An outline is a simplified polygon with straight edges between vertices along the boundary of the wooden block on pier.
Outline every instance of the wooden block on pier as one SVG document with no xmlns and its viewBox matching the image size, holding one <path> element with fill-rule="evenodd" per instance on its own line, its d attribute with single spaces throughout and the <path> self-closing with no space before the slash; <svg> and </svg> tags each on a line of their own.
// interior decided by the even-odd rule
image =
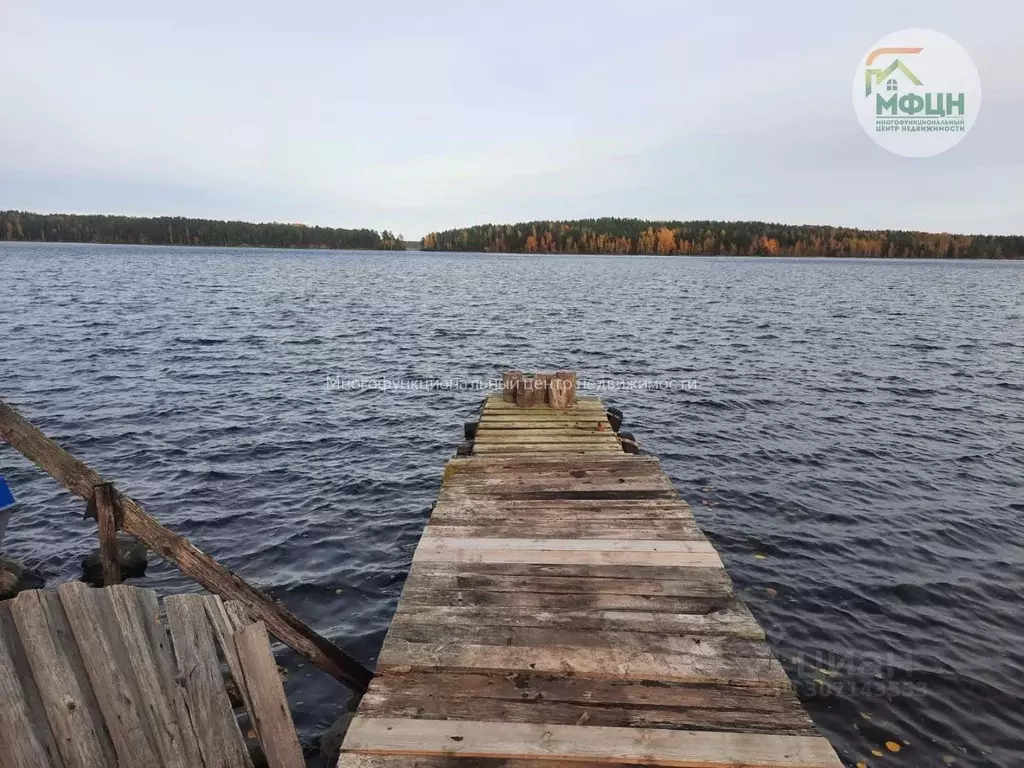
<svg viewBox="0 0 1024 768">
<path fill-rule="evenodd" d="M 542 408 L 546 407 L 560 411 L 572 407 L 576 401 L 577 380 L 576 373 L 569 371 L 561 371 L 554 373 L 524 373 L 520 371 L 507 371 L 502 373 L 502 385 L 501 402 L 513 405 L 520 409 Z"/>
<path fill-rule="evenodd" d="M 576 399 L 577 379 L 575 372 L 565 371 L 559 371 L 552 376 L 549 382 L 549 392 L 548 401 L 553 409 L 565 409 L 574 404 Z"/>
<path fill-rule="evenodd" d="M 646 765 L 703 768 L 842 768 L 833 748 L 814 729 L 758 624 L 735 591 L 719 557 L 653 456 L 625 455 L 597 397 L 560 402 L 553 385 L 547 389 L 550 405 L 522 409 L 498 396 L 488 397 L 477 428 L 474 457 L 451 459 L 378 661 L 377 671 L 344 741 L 341 768 L 524 768 Z"/>
</svg>

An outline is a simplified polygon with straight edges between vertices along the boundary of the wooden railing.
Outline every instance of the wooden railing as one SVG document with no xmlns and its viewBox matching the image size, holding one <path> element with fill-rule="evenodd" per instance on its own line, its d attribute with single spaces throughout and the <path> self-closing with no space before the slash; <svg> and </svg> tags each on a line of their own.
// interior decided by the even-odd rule
<svg viewBox="0 0 1024 768">
<path fill-rule="evenodd" d="M 97 519 L 105 583 L 120 582 L 117 556 L 116 531 L 122 530 L 180 569 L 183 573 L 223 599 L 240 601 L 255 620 L 262 620 L 273 635 L 298 653 L 360 694 L 365 692 L 373 673 L 332 642 L 317 633 L 272 598 L 154 519 L 138 501 L 120 491 L 91 468 L 55 443 L 14 409 L 0 399 L 0 437 L 54 478 L 65 488 L 88 502 L 90 514 Z"/>
</svg>

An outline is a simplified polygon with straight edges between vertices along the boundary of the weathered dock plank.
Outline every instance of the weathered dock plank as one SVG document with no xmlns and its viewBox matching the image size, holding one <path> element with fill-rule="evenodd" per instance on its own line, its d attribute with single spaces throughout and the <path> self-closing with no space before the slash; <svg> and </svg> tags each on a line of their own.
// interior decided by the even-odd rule
<svg viewBox="0 0 1024 768">
<path fill-rule="evenodd" d="M 304 763 L 263 623 L 231 620 L 238 606 L 224 606 L 217 596 L 181 595 L 165 601 L 174 648 L 161 621 L 155 592 L 120 585 L 97 590 L 77 582 L 60 585 L 58 592 L 26 591 L 0 606 L 0 768 L 18 768 L 251 768 L 253 763 L 225 688 L 220 659 L 226 659 L 237 679 L 270 768 L 300 768 Z"/>
<path fill-rule="evenodd" d="M 487 399 L 475 434 L 474 455 L 448 462 L 438 499 L 413 558 L 411 571 L 379 658 L 377 673 L 346 736 L 339 765 L 345 768 L 543 768 L 563 764 L 576 766 L 655 765 L 712 768 L 838 768 L 841 764 L 828 742 L 817 734 L 765 640 L 763 630 L 736 593 L 718 555 L 653 456 L 625 455 L 598 398 L 580 398 L 568 412 L 541 406 L 522 408 L 493 396 Z"/>
</svg>

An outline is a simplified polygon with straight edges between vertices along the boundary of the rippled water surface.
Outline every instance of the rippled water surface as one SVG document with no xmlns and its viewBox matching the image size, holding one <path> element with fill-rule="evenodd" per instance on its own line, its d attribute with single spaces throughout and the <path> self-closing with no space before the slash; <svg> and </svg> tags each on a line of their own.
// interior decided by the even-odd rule
<svg viewBox="0 0 1024 768">
<path fill-rule="evenodd" d="M 442 470 L 481 394 L 473 391 L 327 391 L 326 378 L 489 379 L 504 367 L 573 368 L 591 379 L 696 379 L 697 389 L 604 392 L 646 449 L 656 454 L 721 552 L 734 581 L 763 625 L 818 725 L 848 761 L 890 766 L 1021 766 L 1024 735 L 1024 263 L 992 263 L 388 254 L 18 244 L 0 247 L 0 394 L 173 528 L 279 598 L 300 616 L 371 665 L 381 644 Z M 4 542 L 6 551 L 40 568 L 52 585 L 79 576 L 79 558 L 95 544 L 95 524 L 81 519 L 83 506 L 9 448 L 0 448 L 0 468 L 22 501 Z M 343 709 L 343 687 L 283 651 L 297 724 L 308 740 Z M 154 557 L 145 584 L 166 593 L 197 588 Z M 898 755 L 885 751 L 886 740 L 903 744 Z"/>
</svg>

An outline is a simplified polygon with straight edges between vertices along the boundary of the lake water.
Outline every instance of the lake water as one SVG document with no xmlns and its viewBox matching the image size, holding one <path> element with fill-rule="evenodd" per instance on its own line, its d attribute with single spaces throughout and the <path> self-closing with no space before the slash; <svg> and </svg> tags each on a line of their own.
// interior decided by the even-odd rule
<svg viewBox="0 0 1024 768">
<path fill-rule="evenodd" d="M 503 368 L 576 368 L 583 378 L 695 380 L 696 388 L 606 391 L 644 448 L 656 454 L 720 551 L 738 588 L 765 629 L 819 727 L 850 763 L 1020 767 L 1024 756 L 1024 263 L 401 254 L 18 244 L 0 247 L 0 395 L 137 499 L 159 519 L 286 603 L 296 613 L 371 665 L 383 639 L 443 469 L 482 393 L 468 390 L 328 390 L 326 378 L 491 379 Z M 82 520 L 83 505 L 9 448 L 0 448 L 0 467 L 22 502 L 4 541 L 6 551 L 38 567 L 52 584 L 79 576 L 79 558 L 95 545 L 95 523 Z M 307 740 L 344 709 L 345 688 L 283 652 L 297 725 Z M 155 557 L 144 584 L 166 593 L 198 588 Z M 870 755 L 887 741 L 908 742 L 898 754 Z"/>
</svg>

